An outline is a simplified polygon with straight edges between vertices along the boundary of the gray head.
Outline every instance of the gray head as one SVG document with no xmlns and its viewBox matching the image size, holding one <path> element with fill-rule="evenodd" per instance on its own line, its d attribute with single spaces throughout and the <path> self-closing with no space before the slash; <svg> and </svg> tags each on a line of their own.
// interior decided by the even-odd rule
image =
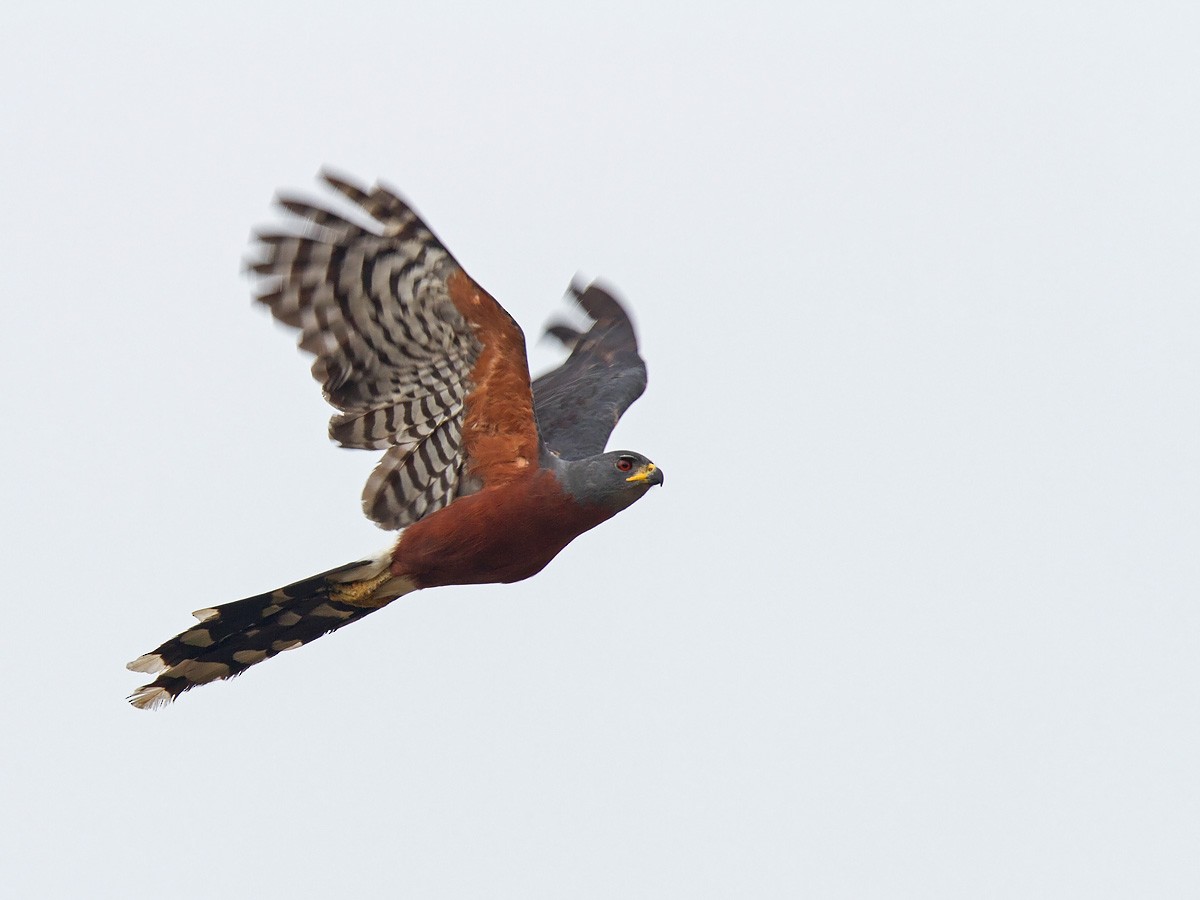
<svg viewBox="0 0 1200 900">
<path fill-rule="evenodd" d="M 615 513 L 627 507 L 644 495 L 651 486 L 664 484 L 663 472 L 643 455 L 632 451 L 612 451 L 603 454 L 576 460 L 555 460 L 554 467 L 557 477 L 568 493 L 583 505 L 604 507 Z"/>
</svg>

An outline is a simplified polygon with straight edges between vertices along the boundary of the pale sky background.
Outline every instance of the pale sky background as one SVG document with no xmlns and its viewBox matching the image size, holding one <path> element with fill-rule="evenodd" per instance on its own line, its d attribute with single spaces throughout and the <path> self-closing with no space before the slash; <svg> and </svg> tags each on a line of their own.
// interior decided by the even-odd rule
<svg viewBox="0 0 1200 900">
<path fill-rule="evenodd" d="M 0 880 L 11 897 L 815 898 L 1200 897 L 1200 50 L 1197 3 L 748 3 L 736 13 L 699 4 L 340 4 L 6 4 L 0 18 L 3 376 L 4 683 Z M 375 455 L 337 449 L 324 437 L 328 412 L 291 337 L 251 303 L 239 266 L 251 227 L 274 221 L 268 201 L 280 186 L 313 192 L 321 164 L 400 186 L 466 267 L 537 338 L 576 272 L 608 278 L 635 311 L 651 384 L 613 438 L 661 464 L 667 483 L 522 584 L 418 593 L 344 631 L 147 715 L 122 699 L 143 680 L 122 665 L 190 624 L 190 611 L 258 593 L 380 549 L 389 539 L 360 515 L 359 494 Z M 537 345 L 535 368 L 557 358 Z"/>
</svg>

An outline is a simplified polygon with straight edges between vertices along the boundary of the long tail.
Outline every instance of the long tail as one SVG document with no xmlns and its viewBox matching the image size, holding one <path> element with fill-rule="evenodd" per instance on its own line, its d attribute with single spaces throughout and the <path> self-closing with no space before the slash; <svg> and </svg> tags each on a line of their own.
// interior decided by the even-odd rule
<svg viewBox="0 0 1200 900">
<path fill-rule="evenodd" d="M 130 670 L 159 676 L 154 681 L 138 688 L 128 699 L 131 704 L 144 710 L 165 706 L 192 687 L 239 675 L 250 667 L 281 652 L 298 647 L 361 618 L 415 588 L 410 580 L 390 576 L 386 556 L 342 566 L 270 592 L 193 613 L 201 622 L 127 665 Z"/>
</svg>

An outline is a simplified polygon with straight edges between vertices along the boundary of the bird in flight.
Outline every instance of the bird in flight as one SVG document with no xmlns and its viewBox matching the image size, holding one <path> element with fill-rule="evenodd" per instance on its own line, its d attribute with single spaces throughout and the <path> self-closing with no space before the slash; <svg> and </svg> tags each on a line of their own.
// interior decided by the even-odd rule
<svg viewBox="0 0 1200 900">
<path fill-rule="evenodd" d="M 132 662 L 128 669 L 157 676 L 128 697 L 137 708 L 159 708 L 193 687 L 240 674 L 251 666 L 354 622 L 412 591 L 436 586 L 516 582 L 538 573 L 573 539 L 623 510 L 663 481 L 663 472 L 641 453 L 604 449 L 621 414 L 642 394 L 647 378 L 631 321 L 614 294 L 594 283 L 569 290 L 592 324 L 585 333 L 563 324 L 547 330 L 571 351 L 562 365 L 531 382 L 522 330 L 512 317 L 470 277 L 407 203 L 386 186 L 363 187 L 325 171 L 323 181 L 353 205 L 367 226 L 321 206 L 282 195 L 277 202 L 291 216 L 291 228 L 255 233 L 257 257 L 248 266 L 258 279 L 256 298 L 280 321 L 298 330 L 300 347 L 315 356 L 311 371 L 336 413 L 329 424 L 329 436 L 343 447 L 384 451 L 363 490 L 363 512 L 381 527 L 399 534 L 390 549 L 266 593 L 196 612 L 197 624 Z"/>
</svg>

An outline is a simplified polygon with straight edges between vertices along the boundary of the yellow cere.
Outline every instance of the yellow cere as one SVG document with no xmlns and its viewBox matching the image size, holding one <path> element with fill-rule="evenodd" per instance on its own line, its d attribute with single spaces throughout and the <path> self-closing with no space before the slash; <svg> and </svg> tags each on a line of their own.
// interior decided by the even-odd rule
<svg viewBox="0 0 1200 900">
<path fill-rule="evenodd" d="M 647 463 L 647 465 L 626 479 L 627 482 L 642 482 L 647 480 L 656 469 L 655 463 Z"/>
</svg>

